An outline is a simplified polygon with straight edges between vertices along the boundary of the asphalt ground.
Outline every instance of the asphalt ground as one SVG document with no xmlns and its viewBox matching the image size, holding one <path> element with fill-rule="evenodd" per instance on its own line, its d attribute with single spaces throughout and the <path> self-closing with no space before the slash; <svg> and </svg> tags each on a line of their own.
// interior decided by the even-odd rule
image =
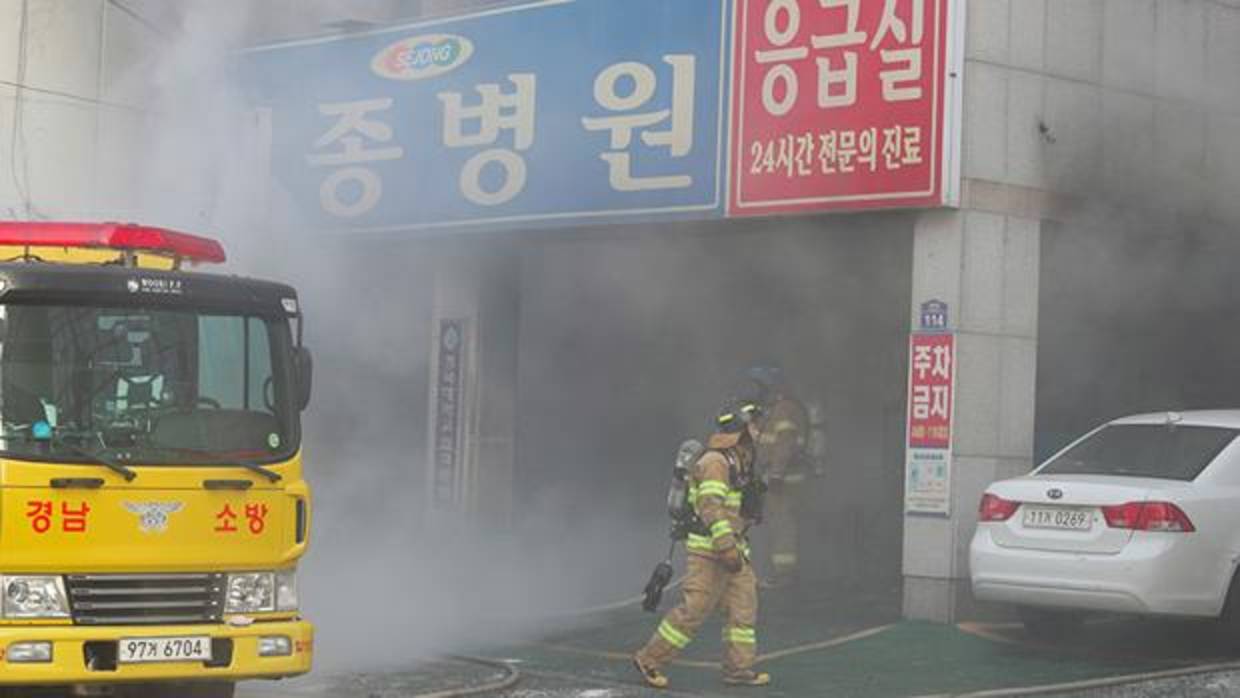
<svg viewBox="0 0 1240 698">
<path fill-rule="evenodd" d="M 629 655 L 647 639 L 658 618 L 631 607 L 588 617 L 578 626 L 517 647 L 481 648 L 474 652 L 503 662 L 522 673 L 516 686 L 485 694 L 509 698 L 626 698 L 644 696 L 853 696 L 864 698 L 983 695 L 1041 687 L 1040 695 L 1157 698 L 1176 696 L 1240 696 L 1240 654 L 1208 622 L 1178 622 L 1107 618 L 1093 619 L 1071 637 L 1055 643 L 1036 643 L 1017 623 L 948 625 L 900 621 L 894 590 L 868 589 L 828 594 L 811 601 L 764 593 L 759 623 L 760 667 L 775 677 L 771 686 L 761 689 L 726 687 L 719 678 L 720 627 L 717 620 L 707 624 L 681 659 L 667 670 L 672 682 L 670 692 L 647 689 L 629 663 Z M 315 676 L 283 684 L 249 684 L 238 694 L 244 698 L 408 698 L 482 687 L 502 679 L 504 671 L 457 660 L 438 660 L 391 672 L 324 678 Z M 1135 682 L 1114 687 L 1106 684 L 1126 676 Z M 1190 674 L 1203 666 L 1217 669 L 1207 674 Z M 661 610 L 666 610 L 676 597 L 673 593 Z"/>
</svg>

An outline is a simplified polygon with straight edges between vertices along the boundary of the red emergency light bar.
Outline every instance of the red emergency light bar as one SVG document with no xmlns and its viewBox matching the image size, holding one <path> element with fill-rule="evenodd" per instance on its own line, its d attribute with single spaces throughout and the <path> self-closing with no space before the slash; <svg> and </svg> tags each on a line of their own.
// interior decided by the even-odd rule
<svg viewBox="0 0 1240 698">
<path fill-rule="evenodd" d="M 0 221 L 0 246 L 47 247 L 114 249 L 131 252 L 138 252 L 198 262 L 222 263 L 226 260 L 225 251 L 217 240 L 164 229 L 133 224 L 99 223 Z"/>
</svg>

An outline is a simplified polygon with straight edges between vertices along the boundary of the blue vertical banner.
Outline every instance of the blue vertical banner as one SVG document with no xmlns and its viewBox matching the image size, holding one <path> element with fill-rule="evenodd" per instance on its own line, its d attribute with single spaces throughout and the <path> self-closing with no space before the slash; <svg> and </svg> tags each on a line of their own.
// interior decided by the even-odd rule
<svg viewBox="0 0 1240 698">
<path fill-rule="evenodd" d="M 548 0 L 350 35 L 290 42 L 246 50 L 240 66 L 256 107 L 270 109 L 272 175 L 291 196 L 306 225 L 314 229 L 363 232 L 488 229 L 722 215 L 730 28 L 730 0 Z"/>
<path fill-rule="evenodd" d="M 436 365 L 430 438 L 431 464 L 431 500 L 435 510 L 449 510 L 457 505 L 462 486 L 463 415 L 466 341 L 465 329 L 466 321 L 462 319 L 444 319 L 440 321 L 437 350 L 434 359 Z"/>
</svg>

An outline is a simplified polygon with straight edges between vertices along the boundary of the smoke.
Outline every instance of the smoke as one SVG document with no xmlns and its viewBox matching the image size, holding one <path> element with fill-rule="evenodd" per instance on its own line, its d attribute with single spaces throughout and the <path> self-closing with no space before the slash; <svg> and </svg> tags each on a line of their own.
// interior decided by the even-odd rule
<svg viewBox="0 0 1240 698">
<path fill-rule="evenodd" d="M 180 3 L 179 29 L 131 77 L 152 94 L 135 218 L 224 236 L 236 271 L 297 285 L 308 317 L 307 340 L 316 356 L 316 398 L 304 419 L 307 467 L 317 497 L 311 551 L 302 567 L 303 605 L 319 629 L 317 662 L 326 672 L 396 665 L 430 654 L 535 639 L 580 621 L 571 611 L 636 594 L 667 547 L 663 494 L 675 449 L 684 437 L 702 437 L 721 400 L 749 388 L 738 377 L 753 362 L 779 362 L 810 394 L 847 393 L 858 397 L 827 402 L 840 460 L 856 468 L 836 472 L 854 484 L 819 491 L 824 511 L 802 534 L 822 542 L 807 553 L 808 565 L 838 576 L 895 578 L 899 555 L 856 556 L 859 549 L 899 550 L 899 520 L 881 513 L 897 509 L 901 474 L 899 431 L 910 271 L 908 216 L 853 217 L 830 224 L 746 223 L 551 237 L 506 253 L 520 268 L 519 366 L 517 514 L 511 528 L 500 530 L 462 522 L 434 525 L 425 517 L 424 464 L 430 305 L 435 259 L 452 243 L 391 240 L 356 242 L 298 232 L 296 211 L 266 172 L 238 81 L 227 69 L 230 54 L 264 32 L 279 5 L 235 2 L 228 12 L 205 0 Z M 307 33 L 318 33 L 321 19 L 391 17 L 390 3 L 297 2 L 296 13 Z"/>
<path fill-rule="evenodd" d="M 510 530 L 432 526 L 423 513 L 429 310 L 436 256 L 449 242 L 355 241 L 304 234 L 278 184 L 261 177 L 267 166 L 228 57 L 281 20 L 318 34 L 322 20 L 392 18 L 397 2 L 231 2 L 191 0 L 177 3 L 176 26 L 118 87 L 150 94 L 141 136 L 112 147 L 142 153 L 125 217 L 222 235 L 238 272 L 288 280 L 299 288 L 308 317 L 307 341 L 316 353 L 316 399 L 305 418 L 307 468 L 317 495 L 312 550 L 302 569 L 304 609 L 318 625 L 321 668 L 358 670 L 488 643 L 533 640 L 574 621 L 566 612 L 637 592 L 665 545 L 661 494 L 677 443 L 701 434 L 721 399 L 745 389 L 737 377 L 749 363 L 778 361 L 807 397 L 821 398 L 827 409 L 832 470 L 827 483 L 813 485 L 818 511 L 803 531 L 813 575 L 892 580 L 899 575 L 904 367 L 912 273 L 911 214 L 651 226 L 641 231 L 594 230 L 536 237 L 507 255 L 521 267 L 519 323 L 517 520 Z M 1130 89 L 1082 93 L 1078 84 L 1046 86 L 1045 108 L 1020 126 L 1043 138 L 1036 155 L 1046 186 L 1073 199 L 1043 234 L 1038 428 L 1052 440 L 1119 412 L 1220 403 L 1236 382 L 1228 358 L 1240 344 L 1226 319 L 1240 292 L 1219 260 L 1236 257 L 1226 226 L 1238 219 L 1239 163 L 1235 61 L 1220 55 L 1195 69 L 1167 70 L 1178 82 L 1164 97 Z M 1235 26 L 1235 12 L 1203 1 L 1209 33 Z M 1194 356 L 1169 368 L 1168 356 Z"/>
<path fill-rule="evenodd" d="M 830 425 L 834 466 L 828 482 L 812 484 L 819 510 L 805 525 L 807 577 L 888 581 L 899 574 L 900 508 L 903 366 L 911 277 L 911 216 L 893 214 L 801 222 L 776 221 L 670 225 L 547 236 L 503 253 L 520 269 L 519 333 L 516 516 L 511 528 L 432 524 L 425 514 L 425 438 L 430 302 L 437 255 L 453 242 L 353 241 L 299 232 L 296 210 L 267 171 L 238 79 L 227 69 L 233 52 L 265 33 L 286 5 L 235 1 L 225 13 L 214 0 L 178 2 L 177 27 L 129 78 L 151 96 L 132 218 L 223 236 L 235 271 L 288 281 L 298 287 L 308 319 L 307 340 L 316 356 L 316 398 L 304 418 L 306 467 L 317 496 L 311 550 L 301 569 L 305 614 L 318 625 L 318 666 L 328 672 L 398 665 L 429 654 L 540 638 L 579 621 L 571 611 L 634 595 L 667 548 L 663 494 L 675 449 L 688 436 L 702 437 L 722 399 L 750 389 L 739 377 L 748 364 L 779 362 L 807 396 L 824 399 Z M 322 19 L 392 17 L 394 3 L 296 2 L 295 19 L 306 33 L 319 33 Z"/>
<path fill-rule="evenodd" d="M 463 521 L 433 524 L 426 515 L 424 483 L 429 307 L 436 243 L 391 241 L 359 243 L 301 233 L 296 212 L 275 182 L 265 180 L 266 163 L 240 82 L 228 67 L 237 50 L 265 33 L 283 10 L 307 33 L 322 33 L 321 20 L 391 18 L 399 2 L 233 2 L 225 12 L 215 0 L 177 2 L 173 28 L 116 88 L 142 90 L 149 100 L 140 151 L 143 164 L 132 180 L 133 205 L 124 217 L 223 237 L 230 255 L 229 271 L 288 281 L 298 288 L 307 317 L 307 343 L 316 354 L 316 396 L 303 421 L 307 473 L 316 494 L 311 549 L 301 568 L 303 610 L 317 626 L 318 669 L 329 672 L 399 665 L 428 655 L 537 638 L 575 622 L 571 610 L 636 594 L 665 546 L 665 517 L 657 509 L 679 434 L 651 460 L 649 449 L 641 454 L 647 478 L 659 481 L 640 495 L 656 504 L 653 517 L 609 508 L 610 493 L 583 480 L 547 482 L 510 530 L 487 529 Z M 590 443 L 583 461 L 602 460 L 609 446 L 603 439 Z"/>
</svg>

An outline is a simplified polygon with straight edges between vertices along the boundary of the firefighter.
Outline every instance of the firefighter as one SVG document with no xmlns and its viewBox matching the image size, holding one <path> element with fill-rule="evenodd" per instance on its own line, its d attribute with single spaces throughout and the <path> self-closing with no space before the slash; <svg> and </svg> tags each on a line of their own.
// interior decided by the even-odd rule
<svg viewBox="0 0 1240 698">
<path fill-rule="evenodd" d="M 790 394 L 780 368 L 772 366 L 761 366 L 750 369 L 749 376 L 758 385 L 760 398 L 765 409 L 758 440 L 758 454 L 759 472 L 764 474 L 768 487 L 766 519 L 768 525 L 771 575 L 761 583 L 765 588 L 777 588 L 791 585 L 797 580 L 798 564 L 798 518 L 803 489 L 810 469 L 818 473 L 818 468 L 811 465 L 806 449 L 810 426 L 809 412 L 804 404 Z"/>
<path fill-rule="evenodd" d="M 668 680 L 662 669 L 692 640 L 695 632 L 719 605 L 726 616 L 723 631 L 724 656 L 722 666 L 726 684 L 759 687 L 770 683 L 770 674 L 755 671 L 757 598 L 756 577 L 749 560 L 749 548 L 745 534 L 750 523 L 741 513 L 759 505 L 745 503 L 761 495 L 754 469 L 759 405 L 752 401 L 740 401 L 730 404 L 717 418 L 716 431 L 707 442 L 707 448 L 691 469 L 690 500 L 699 521 L 686 540 L 687 570 L 682 586 L 683 600 L 664 617 L 649 641 L 634 655 L 633 662 L 647 684 L 658 689 L 668 686 Z"/>
</svg>

